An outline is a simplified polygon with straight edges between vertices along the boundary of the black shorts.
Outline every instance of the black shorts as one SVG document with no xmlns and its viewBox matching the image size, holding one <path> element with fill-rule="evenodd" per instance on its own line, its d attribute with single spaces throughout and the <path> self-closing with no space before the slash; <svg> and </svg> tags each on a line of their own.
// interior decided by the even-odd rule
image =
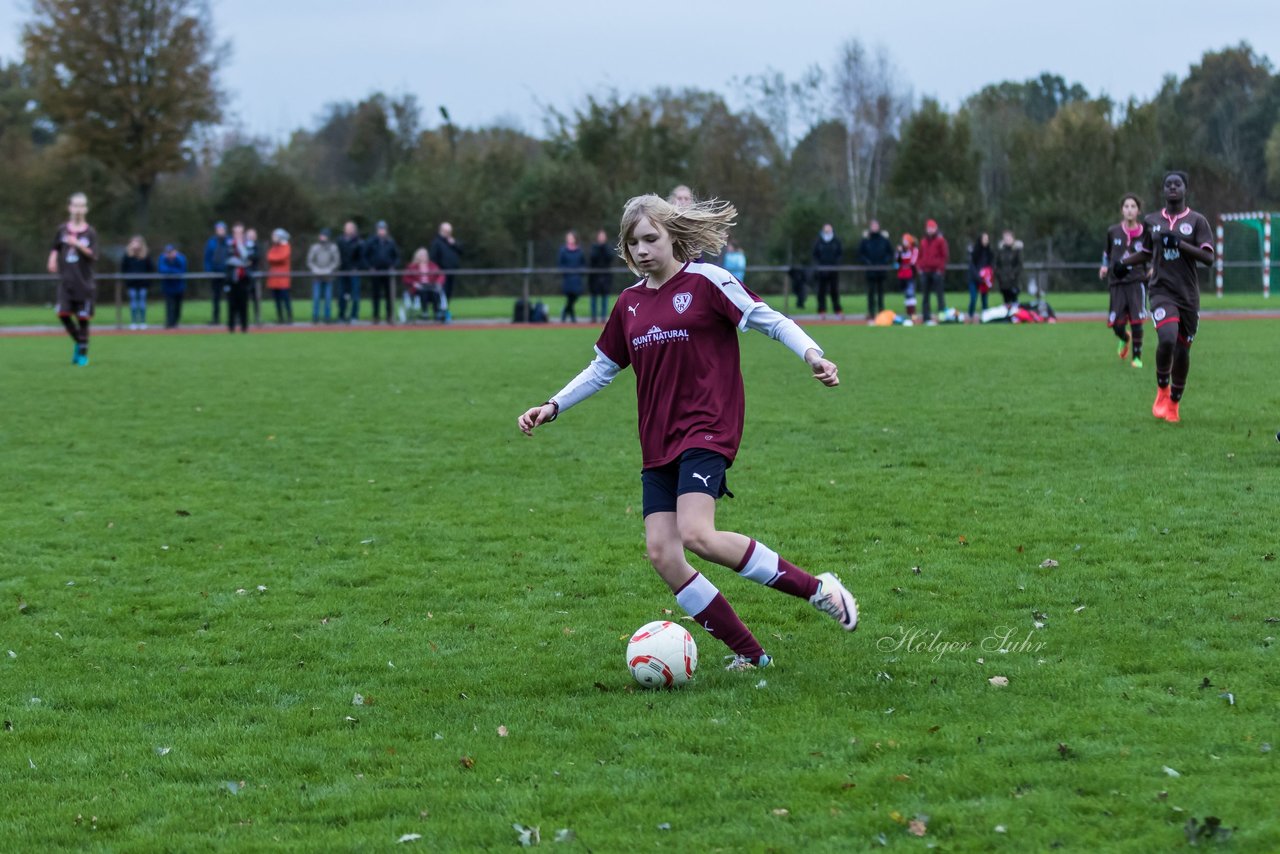
<svg viewBox="0 0 1280 854">
<path fill-rule="evenodd" d="M 1161 328 L 1176 323 L 1178 336 L 1190 347 L 1198 331 L 1199 312 L 1180 304 L 1167 294 L 1160 293 L 1150 295 L 1149 300 L 1150 315 L 1158 333 Z"/>
<path fill-rule="evenodd" d="M 1146 318 L 1146 297 L 1145 286 L 1143 282 L 1115 285 L 1110 288 L 1110 303 L 1108 319 L 1108 326 L 1131 324 L 1142 324 Z"/>
<path fill-rule="evenodd" d="M 86 320 L 91 319 L 94 313 L 94 305 L 95 289 L 86 291 L 82 288 L 73 288 L 64 283 L 60 283 L 57 292 L 57 303 L 54 308 L 59 317 L 69 317 L 73 315 Z"/>
<path fill-rule="evenodd" d="M 660 467 L 644 469 L 641 473 L 643 492 L 643 517 L 658 512 L 676 512 L 678 495 L 689 493 L 702 493 L 717 498 L 725 495 L 733 497 L 726 484 L 726 471 L 730 464 L 726 457 L 717 452 L 699 448 L 693 448 L 683 452 L 678 459 Z"/>
</svg>

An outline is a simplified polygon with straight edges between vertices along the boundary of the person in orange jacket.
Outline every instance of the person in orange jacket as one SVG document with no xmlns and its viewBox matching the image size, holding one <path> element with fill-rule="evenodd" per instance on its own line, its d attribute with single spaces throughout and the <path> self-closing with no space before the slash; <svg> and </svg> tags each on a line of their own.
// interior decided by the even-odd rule
<svg viewBox="0 0 1280 854">
<path fill-rule="evenodd" d="M 291 324 L 293 319 L 290 290 L 291 253 L 290 236 L 283 228 L 277 228 L 272 234 L 272 244 L 267 254 L 268 273 L 267 285 L 274 298 L 277 315 L 277 324 Z"/>
</svg>

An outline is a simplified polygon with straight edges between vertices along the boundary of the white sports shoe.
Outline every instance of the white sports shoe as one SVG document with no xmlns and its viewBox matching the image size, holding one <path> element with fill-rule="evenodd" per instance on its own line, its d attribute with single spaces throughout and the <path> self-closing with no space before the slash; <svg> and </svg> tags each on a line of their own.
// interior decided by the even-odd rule
<svg viewBox="0 0 1280 854">
<path fill-rule="evenodd" d="M 724 667 L 728 671 L 733 672 L 746 671 L 756 669 L 761 669 L 770 666 L 772 661 L 771 657 L 766 653 L 754 660 L 749 657 L 738 654 L 725 658 L 730 662 Z"/>
<path fill-rule="evenodd" d="M 832 617 L 847 631 L 856 630 L 858 622 L 858 612 L 856 600 L 833 573 L 824 573 L 816 577 L 820 583 L 819 589 L 809 601 L 818 610 Z"/>
</svg>

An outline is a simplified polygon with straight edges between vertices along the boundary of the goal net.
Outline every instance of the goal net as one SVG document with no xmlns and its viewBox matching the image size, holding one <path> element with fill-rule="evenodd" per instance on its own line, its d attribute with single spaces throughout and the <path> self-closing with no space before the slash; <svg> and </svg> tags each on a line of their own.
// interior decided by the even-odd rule
<svg viewBox="0 0 1280 854">
<path fill-rule="evenodd" d="M 1216 247 L 1215 280 L 1217 296 L 1221 297 L 1225 292 L 1244 293 L 1260 287 L 1265 298 L 1270 296 L 1272 229 L 1273 214 L 1269 212 L 1240 212 L 1220 214 L 1216 232 Z"/>
</svg>

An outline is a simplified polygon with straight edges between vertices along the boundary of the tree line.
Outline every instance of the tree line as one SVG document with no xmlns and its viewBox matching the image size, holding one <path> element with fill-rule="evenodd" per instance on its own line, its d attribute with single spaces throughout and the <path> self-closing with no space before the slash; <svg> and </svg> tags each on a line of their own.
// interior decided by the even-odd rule
<svg viewBox="0 0 1280 854">
<path fill-rule="evenodd" d="M 231 123 L 216 73 L 229 48 L 217 40 L 204 5 L 196 0 L 129 0 L 108 4 L 36 0 L 23 32 L 24 60 L 0 66 L 0 181 L 8 193 L 0 214 L 0 272 L 38 272 L 69 192 L 85 190 L 104 243 L 120 245 L 136 230 L 156 243 L 175 242 L 195 256 L 215 219 L 240 220 L 267 229 L 281 227 L 304 238 L 353 218 L 364 230 L 383 219 L 406 250 L 429 242 L 439 222 L 448 219 L 467 246 L 470 267 L 522 266 L 532 241 L 535 264 L 550 264 L 565 230 L 613 229 L 625 198 L 688 183 L 698 195 L 732 199 L 742 214 L 735 236 L 753 264 L 804 261 L 823 222 L 831 222 L 849 244 L 874 216 L 895 236 L 936 218 L 953 245 L 953 262 L 977 233 L 1013 228 L 1026 243 L 1028 257 L 1093 262 L 1123 191 L 1136 190 L 1153 208 L 1164 169 L 1189 171 L 1193 204 L 1204 212 L 1272 208 L 1280 201 L 1280 75 L 1246 43 L 1208 52 L 1182 76 L 1169 75 L 1153 98 L 1118 103 L 1049 72 L 1031 80 L 993 82 L 952 108 L 913 93 L 886 51 L 850 38 L 833 58 L 792 80 L 772 69 L 729 83 L 724 92 L 662 88 L 641 94 L 595 94 L 568 112 L 545 107 L 540 134 L 509 126 L 459 127 L 443 106 L 427 112 L 415 97 L 373 93 L 357 103 L 332 103 L 314 123 L 277 142 L 220 130 Z"/>
</svg>

